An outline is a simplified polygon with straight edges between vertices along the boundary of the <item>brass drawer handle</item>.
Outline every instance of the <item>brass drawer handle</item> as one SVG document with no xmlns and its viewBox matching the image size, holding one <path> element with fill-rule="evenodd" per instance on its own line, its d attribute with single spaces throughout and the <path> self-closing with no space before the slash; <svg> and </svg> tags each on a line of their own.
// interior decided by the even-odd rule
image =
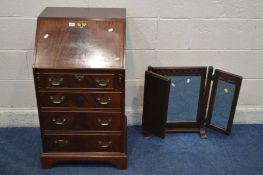
<svg viewBox="0 0 263 175">
<path fill-rule="evenodd" d="M 83 75 L 75 75 L 75 77 L 78 81 L 82 81 L 83 80 L 85 76 Z"/>
<path fill-rule="evenodd" d="M 77 26 L 80 28 L 83 28 L 87 25 L 86 22 L 77 22 Z"/>
<path fill-rule="evenodd" d="M 56 97 L 50 96 L 50 99 L 53 104 L 60 104 L 64 101 L 65 97 L 63 96 L 59 97 L 55 96 Z"/>
<path fill-rule="evenodd" d="M 112 121 L 112 119 L 111 118 L 105 119 L 100 119 L 100 118 L 97 120 L 100 125 L 103 126 L 109 126 Z"/>
<path fill-rule="evenodd" d="M 49 80 L 48 80 L 52 86 L 61 86 L 63 83 L 64 79 L 62 78 L 49 78 Z"/>
<path fill-rule="evenodd" d="M 108 105 L 111 101 L 111 97 L 97 97 L 97 102 L 98 100 L 99 104 L 104 105 Z"/>
<path fill-rule="evenodd" d="M 61 140 L 55 140 L 54 143 L 55 145 L 61 148 L 63 148 L 70 142 L 67 140 L 59 139 Z"/>
<path fill-rule="evenodd" d="M 65 118 L 52 118 L 52 121 L 57 125 L 64 125 L 67 121 L 67 119 Z"/>
<path fill-rule="evenodd" d="M 111 146 L 112 142 L 110 141 L 99 141 L 98 143 L 101 148 L 109 148 Z"/>
<path fill-rule="evenodd" d="M 110 81 L 110 80 L 101 79 L 97 79 L 95 80 L 98 86 L 103 87 L 107 87 L 109 85 Z"/>
</svg>

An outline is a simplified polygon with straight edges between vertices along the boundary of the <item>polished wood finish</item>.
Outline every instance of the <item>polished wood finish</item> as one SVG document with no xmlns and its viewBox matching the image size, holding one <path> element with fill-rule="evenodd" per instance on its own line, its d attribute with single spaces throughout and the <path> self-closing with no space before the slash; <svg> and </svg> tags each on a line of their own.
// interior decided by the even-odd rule
<svg viewBox="0 0 263 175">
<path fill-rule="evenodd" d="M 126 169 L 127 165 L 127 123 L 125 113 L 125 78 L 124 55 L 125 31 L 125 9 L 83 8 L 62 8 L 46 8 L 39 17 L 37 26 L 35 50 L 35 59 L 33 71 L 38 108 L 42 140 L 43 152 L 41 155 L 42 167 L 49 168 L 57 162 L 66 161 L 107 161 L 115 165 L 120 169 Z"/>
<path fill-rule="evenodd" d="M 86 88 L 89 89 L 102 89 L 104 90 L 106 88 L 112 90 L 122 88 L 118 86 L 116 87 L 112 86 L 117 84 L 118 83 L 114 83 L 115 79 L 114 74 L 86 74 L 43 74 L 45 75 L 38 77 L 40 78 L 39 82 L 39 88 L 48 89 L 66 89 L 68 88 L 73 89 L 71 88 L 78 89 Z"/>
<path fill-rule="evenodd" d="M 91 109 L 98 108 L 96 109 L 105 108 L 111 108 L 120 109 L 121 107 L 121 92 L 108 93 L 100 92 L 93 93 L 87 92 L 54 92 L 48 91 L 50 92 L 39 92 L 39 96 L 40 98 L 39 102 L 41 106 L 41 108 L 54 107 L 70 107 L 89 108 L 93 108 Z"/>
<path fill-rule="evenodd" d="M 120 146 L 120 134 L 78 134 L 74 133 L 70 134 L 57 134 L 57 133 L 53 135 L 44 135 L 44 144 L 43 151 L 46 152 L 119 152 L 121 151 Z"/>
<path fill-rule="evenodd" d="M 37 20 L 36 46 L 36 51 L 35 68 L 63 68 L 61 69 L 69 68 L 124 68 L 124 47 L 125 21 L 122 17 L 121 20 L 114 20 L 105 16 L 105 18 L 109 20 L 100 20 L 71 18 L 72 16 L 65 18 L 51 18 L 44 15 Z M 64 8 L 55 12 L 57 13 L 60 11 L 61 15 L 65 14 Z M 97 13 L 103 13 L 104 9 L 97 9 Z M 87 9 L 83 14 L 89 14 L 91 10 Z M 77 17 L 78 15 L 78 7 L 74 11 Z M 49 9 L 46 9 L 44 13 L 48 13 Z"/>
<path fill-rule="evenodd" d="M 43 153 L 41 154 L 42 168 L 46 168 L 45 169 L 49 168 L 53 165 L 58 162 L 65 161 L 87 161 L 85 160 L 96 161 L 109 162 L 114 165 L 115 165 L 121 170 L 125 170 L 127 167 L 127 155 L 124 153 L 108 152 L 97 153 L 99 152 L 94 153 L 80 152 L 82 153 L 74 152 L 70 152 L 66 154 L 64 153 Z"/>
<path fill-rule="evenodd" d="M 122 85 L 124 81 L 124 69 L 108 69 L 107 74 L 104 69 L 62 69 L 64 70 L 58 69 L 50 69 L 47 72 L 46 69 L 37 68 L 36 77 L 36 85 L 38 89 L 43 90 L 57 90 L 55 91 L 62 90 L 78 90 L 101 91 L 120 91 L 123 87 Z"/>
<path fill-rule="evenodd" d="M 72 131 L 76 130 L 85 131 L 117 131 L 119 132 L 121 128 L 121 113 L 119 112 L 99 112 L 101 113 L 95 112 L 80 112 L 72 111 L 74 112 L 69 111 L 65 112 L 65 111 L 61 112 L 57 111 L 54 111 L 50 112 L 43 112 L 41 113 L 40 122 L 43 123 L 43 130 L 67 130 Z"/>
</svg>

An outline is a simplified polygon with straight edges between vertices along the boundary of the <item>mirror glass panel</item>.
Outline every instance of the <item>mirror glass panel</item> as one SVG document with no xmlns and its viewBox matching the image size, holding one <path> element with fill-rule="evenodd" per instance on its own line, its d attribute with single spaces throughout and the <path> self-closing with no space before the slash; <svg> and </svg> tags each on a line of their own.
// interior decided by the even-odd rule
<svg viewBox="0 0 263 175">
<path fill-rule="evenodd" d="M 199 97 L 201 82 L 201 76 L 168 76 L 167 78 L 171 80 L 170 94 L 169 97 L 168 111 L 167 122 L 180 122 L 184 121 L 188 122 L 192 121 L 196 121 L 198 106 Z"/>
<path fill-rule="evenodd" d="M 235 91 L 236 85 L 231 83 L 226 82 L 221 80 L 218 80 L 214 104 L 211 121 L 211 124 L 226 129 L 227 127 L 228 122 L 231 110 L 231 108 Z"/>
</svg>

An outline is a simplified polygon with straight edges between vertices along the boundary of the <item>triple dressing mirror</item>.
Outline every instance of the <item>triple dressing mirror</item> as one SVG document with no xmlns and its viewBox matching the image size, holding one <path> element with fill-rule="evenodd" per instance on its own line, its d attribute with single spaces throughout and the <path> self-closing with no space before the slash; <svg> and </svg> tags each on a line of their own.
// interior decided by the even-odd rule
<svg viewBox="0 0 263 175">
<path fill-rule="evenodd" d="M 165 132 L 199 132 L 201 137 L 202 138 L 206 138 L 205 125 L 209 127 L 225 133 L 229 135 L 233 121 L 234 115 L 240 87 L 241 85 L 242 77 L 219 70 L 216 69 L 213 76 L 213 67 L 153 67 L 149 66 L 145 74 L 144 104 L 142 125 L 143 127 L 144 136 L 148 137 L 150 133 L 163 138 L 165 137 Z M 208 114 L 206 119 L 206 113 Z"/>
</svg>

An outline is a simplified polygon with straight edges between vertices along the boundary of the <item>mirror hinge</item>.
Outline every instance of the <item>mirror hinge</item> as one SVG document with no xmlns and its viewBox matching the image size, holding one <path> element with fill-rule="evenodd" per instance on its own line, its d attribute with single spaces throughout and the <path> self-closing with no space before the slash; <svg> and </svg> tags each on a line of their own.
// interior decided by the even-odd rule
<svg viewBox="0 0 263 175">
<path fill-rule="evenodd" d="M 212 81 L 215 80 L 215 75 L 212 75 L 211 78 Z"/>
</svg>

